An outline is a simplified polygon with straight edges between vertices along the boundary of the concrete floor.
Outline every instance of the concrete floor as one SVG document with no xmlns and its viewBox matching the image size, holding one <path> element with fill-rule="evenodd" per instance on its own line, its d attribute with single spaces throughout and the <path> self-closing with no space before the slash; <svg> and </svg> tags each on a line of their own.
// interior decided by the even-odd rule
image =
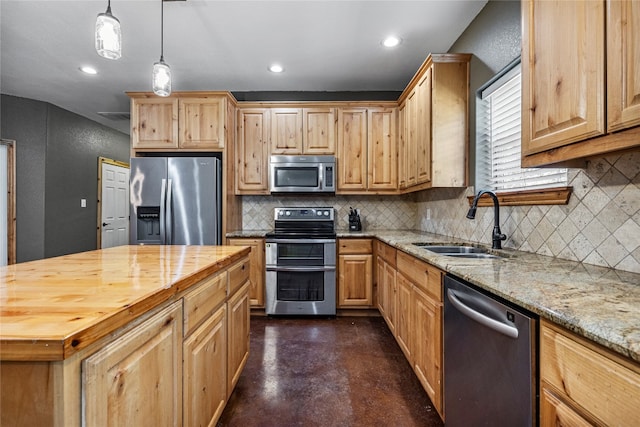
<svg viewBox="0 0 640 427">
<path fill-rule="evenodd" d="M 291 426 L 398 426 L 407 427 L 416 426 L 439 427 L 443 424 L 382 318 L 377 317 L 295 318 L 251 317 L 250 357 L 238 383 L 218 423 L 218 427 Z"/>
</svg>

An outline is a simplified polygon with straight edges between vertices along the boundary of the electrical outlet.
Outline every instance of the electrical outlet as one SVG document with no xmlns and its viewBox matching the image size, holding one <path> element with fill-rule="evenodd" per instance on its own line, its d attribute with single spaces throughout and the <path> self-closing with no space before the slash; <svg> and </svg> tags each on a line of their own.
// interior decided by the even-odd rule
<svg viewBox="0 0 640 427">
<path fill-rule="evenodd" d="M 426 220 L 431 220 L 431 212 L 430 208 L 427 208 L 426 211 Z"/>
<path fill-rule="evenodd" d="M 86 199 L 81 199 L 81 202 L 80 207 L 82 208 L 86 208 Z"/>
</svg>

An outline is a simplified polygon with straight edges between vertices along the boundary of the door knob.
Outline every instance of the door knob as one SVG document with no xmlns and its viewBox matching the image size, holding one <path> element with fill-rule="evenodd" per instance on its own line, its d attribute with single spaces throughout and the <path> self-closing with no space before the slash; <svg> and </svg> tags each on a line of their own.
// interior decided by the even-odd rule
<svg viewBox="0 0 640 427">
<path fill-rule="evenodd" d="M 103 221 L 102 226 L 104 227 L 109 225 L 111 224 L 105 223 Z"/>
</svg>

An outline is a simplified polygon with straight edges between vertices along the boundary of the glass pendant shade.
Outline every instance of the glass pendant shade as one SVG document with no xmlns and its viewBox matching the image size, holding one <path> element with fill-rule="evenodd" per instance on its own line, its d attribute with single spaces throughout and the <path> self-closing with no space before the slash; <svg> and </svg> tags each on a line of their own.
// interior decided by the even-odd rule
<svg viewBox="0 0 640 427">
<path fill-rule="evenodd" d="M 96 50 L 99 55 L 108 59 L 118 60 L 121 56 L 121 29 L 119 20 L 113 16 L 109 5 L 105 13 L 98 14 L 95 31 L 95 46 Z"/>
<path fill-rule="evenodd" d="M 158 62 L 154 63 L 152 79 L 153 91 L 156 95 L 165 97 L 171 95 L 171 72 L 170 67 L 166 64 L 162 58 Z"/>
</svg>

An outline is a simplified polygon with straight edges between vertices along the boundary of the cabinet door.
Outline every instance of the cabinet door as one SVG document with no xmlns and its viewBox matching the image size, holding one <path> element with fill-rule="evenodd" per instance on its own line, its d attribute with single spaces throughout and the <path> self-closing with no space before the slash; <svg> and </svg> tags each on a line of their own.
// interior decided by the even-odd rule
<svg viewBox="0 0 640 427">
<path fill-rule="evenodd" d="M 405 177 L 406 185 L 408 188 L 417 184 L 417 174 L 418 152 L 417 138 L 418 120 L 417 111 L 418 113 L 417 103 L 418 97 L 415 88 L 408 96 L 405 103 L 406 139 L 406 146 L 403 154 L 405 159 Z"/>
<path fill-rule="evenodd" d="M 228 310 L 228 352 L 227 361 L 228 365 L 227 382 L 227 397 L 229 397 L 234 388 L 245 365 L 249 354 L 249 336 L 250 314 L 249 291 L 250 284 L 248 280 L 234 295 L 230 297 L 227 304 Z"/>
<path fill-rule="evenodd" d="M 585 419 L 572 408 L 566 404 L 556 396 L 548 389 L 543 385 L 540 395 L 540 409 L 541 413 L 540 422 L 540 427 L 551 427 L 555 426 L 566 427 L 590 427 L 594 425 Z"/>
<path fill-rule="evenodd" d="M 216 98 L 179 98 L 179 148 L 201 149 L 208 148 L 224 148 L 225 116 L 226 107 L 224 97 L 218 97 Z"/>
<path fill-rule="evenodd" d="M 270 108 L 271 120 L 271 154 L 285 154 L 289 155 L 302 154 L 303 150 L 302 110 L 297 108 Z"/>
<path fill-rule="evenodd" d="M 339 256 L 338 306 L 343 307 L 357 306 L 368 307 L 372 306 L 373 302 L 372 289 L 373 289 L 372 270 L 372 254 L 347 254 Z"/>
<path fill-rule="evenodd" d="M 522 2 L 523 24 L 522 79 L 522 152 L 523 156 L 563 146 L 591 137 L 604 134 L 605 130 L 605 64 L 604 1 L 546 1 L 531 0 Z"/>
<path fill-rule="evenodd" d="M 396 327 L 396 339 L 400 347 L 404 353 L 408 361 L 412 364 L 411 341 L 411 327 L 412 285 L 410 281 L 401 274 L 396 274 L 396 281 L 397 316 Z"/>
<path fill-rule="evenodd" d="M 249 257 L 251 267 L 250 272 L 250 280 L 251 286 L 249 292 L 250 303 L 251 307 L 255 307 L 260 308 L 264 307 L 265 291 L 265 239 L 235 238 L 228 238 L 228 244 L 235 246 L 250 246 L 251 250 Z"/>
<path fill-rule="evenodd" d="M 366 190 L 367 186 L 367 109 L 338 109 L 338 151 L 337 155 L 338 169 L 338 191 Z"/>
<path fill-rule="evenodd" d="M 135 425 L 178 426 L 182 425 L 182 319 L 182 301 L 177 301 L 85 360 L 82 365 L 84 413 L 85 424 L 89 426 L 112 426 Z"/>
<path fill-rule="evenodd" d="M 398 186 L 397 181 L 397 143 L 396 139 L 397 127 L 396 119 L 397 115 L 397 110 L 393 108 L 368 109 L 368 138 L 367 142 L 368 148 L 368 189 L 373 190 L 397 190 Z"/>
<path fill-rule="evenodd" d="M 317 155 L 335 155 L 336 126 L 336 108 L 303 108 L 303 153 Z"/>
<path fill-rule="evenodd" d="M 417 376 L 438 412 L 442 415 L 442 303 L 433 299 L 416 287 L 414 287 L 413 310 L 413 321 L 412 330 L 414 334 L 412 342 L 413 347 L 414 369 Z"/>
<path fill-rule="evenodd" d="M 376 256 L 376 273 L 375 278 L 377 286 L 376 285 L 377 299 L 377 305 L 380 312 L 383 318 L 387 317 L 386 311 L 387 303 L 386 288 L 384 285 L 384 260 L 380 256 Z"/>
<path fill-rule="evenodd" d="M 407 130 L 406 115 L 406 102 L 398 107 L 398 188 L 403 189 L 407 187 L 407 169 L 406 162 L 407 158 L 406 153 L 407 147 L 406 134 Z"/>
<path fill-rule="evenodd" d="M 612 132 L 640 125 L 640 45 L 638 39 L 640 32 L 640 1 L 607 1 L 607 105 L 608 131 Z"/>
<path fill-rule="evenodd" d="M 170 149 L 178 147 L 178 98 L 167 98 L 153 97 L 151 98 L 133 98 L 131 101 L 131 139 L 133 148 L 155 148 Z"/>
<path fill-rule="evenodd" d="M 268 188 L 269 124 L 269 109 L 239 109 L 237 122 L 238 128 L 236 151 L 237 166 L 236 171 L 236 194 L 268 194 Z"/>
<path fill-rule="evenodd" d="M 183 349 L 184 360 L 183 371 L 183 387 L 184 393 L 183 400 L 184 426 L 214 426 L 225 407 L 227 395 L 226 367 L 227 338 L 226 307 L 223 305 L 207 320 L 184 342 Z"/>
<path fill-rule="evenodd" d="M 417 125 L 415 142 L 416 146 L 417 163 L 416 168 L 416 184 L 428 183 L 431 179 L 431 140 L 432 136 L 431 131 L 432 119 L 431 115 L 432 99 L 432 70 L 430 67 L 419 82 L 416 89 L 417 95 L 416 106 L 417 110 L 414 114 L 416 115 L 416 125 Z"/>
</svg>

